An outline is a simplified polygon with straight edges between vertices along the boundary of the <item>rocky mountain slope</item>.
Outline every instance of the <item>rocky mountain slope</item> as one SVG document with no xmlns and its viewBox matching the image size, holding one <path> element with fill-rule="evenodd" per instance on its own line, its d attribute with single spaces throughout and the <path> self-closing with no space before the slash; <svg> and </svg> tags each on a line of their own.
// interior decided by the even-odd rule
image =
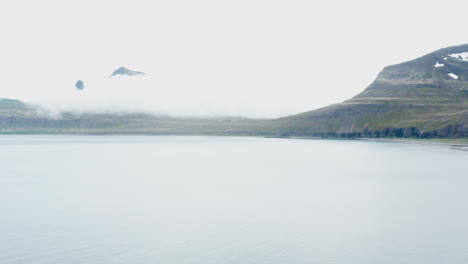
<svg viewBox="0 0 468 264">
<path fill-rule="evenodd" d="M 468 137 L 468 44 L 439 50 L 414 60 L 386 67 L 380 72 L 375 81 L 360 94 L 344 102 L 319 109 L 278 120 L 281 124 L 277 128 L 277 133 L 289 136 L 325 136 L 348 137 L 420 137 L 424 138 L 439 137 Z"/>
</svg>

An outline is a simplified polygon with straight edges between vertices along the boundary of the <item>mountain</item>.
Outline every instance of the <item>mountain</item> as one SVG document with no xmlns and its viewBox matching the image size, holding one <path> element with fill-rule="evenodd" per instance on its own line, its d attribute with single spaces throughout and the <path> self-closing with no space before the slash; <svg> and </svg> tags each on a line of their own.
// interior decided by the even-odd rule
<svg viewBox="0 0 468 264">
<path fill-rule="evenodd" d="M 83 90 L 85 87 L 84 82 L 82 80 L 78 80 L 75 84 L 75 88 L 79 90 Z"/>
<path fill-rule="evenodd" d="M 115 114 L 109 113 L 63 113 L 58 117 L 51 117 L 35 107 L 16 100 L 0 99 L 0 133 L 64 133 L 97 134 L 110 133 L 133 134 L 186 134 L 282 136 L 319 137 L 342 137 L 346 138 L 371 137 L 464 138 L 468 137 L 468 44 L 439 50 L 413 60 L 384 68 L 373 82 L 361 93 L 346 101 L 319 109 L 278 119 L 260 120 L 230 117 L 208 118 L 177 118 L 140 113 Z M 143 73 L 129 70 L 121 66 L 113 75 L 139 75 Z"/>
<path fill-rule="evenodd" d="M 27 108 L 27 105 L 24 103 L 18 100 L 4 98 L 0 98 L 0 111 L 3 110 L 21 110 Z"/>
<path fill-rule="evenodd" d="M 145 75 L 145 73 L 143 72 L 136 71 L 130 70 L 124 67 L 120 67 L 111 74 L 110 77 L 113 77 L 119 75 L 132 76 L 136 76 Z"/>
<path fill-rule="evenodd" d="M 439 137 L 468 137 L 468 44 L 458 46 L 441 49 L 411 61 L 386 67 L 380 72 L 374 82 L 369 85 L 364 91 L 352 98 L 341 103 L 332 105 L 319 109 L 280 119 L 276 132 L 286 136 L 322 136 L 345 137 L 420 137 L 424 138 Z"/>
</svg>

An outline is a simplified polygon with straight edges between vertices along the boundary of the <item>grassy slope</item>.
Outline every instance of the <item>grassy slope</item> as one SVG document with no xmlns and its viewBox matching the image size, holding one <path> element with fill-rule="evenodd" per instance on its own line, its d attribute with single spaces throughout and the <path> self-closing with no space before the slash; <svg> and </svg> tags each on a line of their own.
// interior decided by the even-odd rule
<svg viewBox="0 0 468 264">
<path fill-rule="evenodd" d="M 270 130 L 271 121 L 267 120 L 258 120 L 242 118 L 229 117 L 207 118 L 173 118 L 166 116 L 158 116 L 142 113 L 135 113 L 119 114 L 107 113 L 95 114 L 85 113 L 81 114 L 75 113 L 64 113 L 57 117 L 52 117 L 36 111 L 36 108 L 26 106 L 21 108 L 11 105 L 3 104 L 0 100 L 0 134 L 61 134 L 65 133 L 70 134 L 174 134 L 197 135 L 263 135 L 262 131 Z"/>
</svg>

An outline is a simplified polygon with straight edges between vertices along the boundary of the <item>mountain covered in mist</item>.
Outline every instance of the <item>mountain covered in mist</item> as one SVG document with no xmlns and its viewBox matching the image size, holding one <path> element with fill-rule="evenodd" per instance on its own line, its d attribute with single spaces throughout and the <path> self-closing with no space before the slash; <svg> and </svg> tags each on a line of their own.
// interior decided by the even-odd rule
<svg viewBox="0 0 468 264">
<path fill-rule="evenodd" d="M 140 113 L 117 114 L 109 113 L 63 113 L 57 117 L 50 117 L 35 107 L 16 100 L 0 99 L 0 133 L 113 133 L 136 134 L 198 134 L 231 135 L 294 136 L 345 137 L 419 137 L 423 138 L 444 137 L 451 137 L 455 138 L 468 137 L 468 44 L 439 50 L 413 60 L 384 68 L 373 82 L 361 93 L 346 101 L 319 109 L 278 119 L 262 120 L 229 117 L 215 118 L 177 118 Z M 120 67 L 110 76 L 121 75 L 135 76 L 145 74 Z"/>
<path fill-rule="evenodd" d="M 79 90 L 83 90 L 85 87 L 84 82 L 82 80 L 78 80 L 75 84 L 75 88 Z"/>
<path fill-rule="evenodd" d="M 142 76 L 146 74 L 143 72 L 138 71 L 134 71 L 124 67 L 121 67 L 117 69 L 110 75 L 110 77 L 119 76 L 117 75 L 130 76 Z"/>
</svg>

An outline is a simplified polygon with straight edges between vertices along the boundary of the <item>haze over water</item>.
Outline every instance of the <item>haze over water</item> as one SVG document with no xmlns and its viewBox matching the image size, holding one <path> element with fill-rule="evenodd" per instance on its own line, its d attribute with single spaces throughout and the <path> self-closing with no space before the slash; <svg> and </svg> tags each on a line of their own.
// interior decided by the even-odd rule
<svg viewBox="0 0 468 264">
<path fill-rule="evenodd" d="M 206 264 L 259 263 L 331 263 L 381 264 L 410 263 L 468 263 L 468 200 L 466 166 L 468 153 L 441 148 L 395 143 L 356 141 L 274 139 L 223 137 L 101 136 L 1 136 L 0 144 L 0 264 L 45 263 L 123 263 L 202 263 Z"/>
</svg>

